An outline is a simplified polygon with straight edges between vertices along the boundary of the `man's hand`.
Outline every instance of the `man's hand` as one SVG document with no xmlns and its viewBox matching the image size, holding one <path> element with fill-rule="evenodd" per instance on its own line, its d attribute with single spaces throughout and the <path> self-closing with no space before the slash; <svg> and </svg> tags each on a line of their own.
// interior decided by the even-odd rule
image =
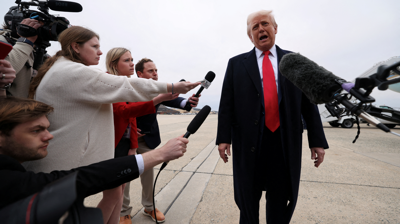
<svg viewBox="0 0 400 224">
<path fill-rule="evenodd" d="M 159 150 L 162 150 L 163 156 L 163 160 L 164 162 L 173 160 L 183 156 L 186 151 L 187 145 L 189 141 L 188 139 L 184 138 L 183 139 L 183 135 L 181 136 L 170 140 Z"/>
<path fill-rule="evenodd" d="M 189 83 L 191 82 L 178 82 L 173 84 L 173 92 L 176 93 L 181 93 L 185 94 L 189 91 L 201 84 L 201 82 Z M 172 90 L 172 85 L 170 84 L 168 84 L 168 91 L 171 92 Z"/>
<path fill-rule="evenodd" d="M 137 128 L 137 133 L 138 137 L 141 137 L 146 135 L 141 133 L 141 129 Z"/>
<path fill-rule="evenodd" d="M 161 163 L 173 160 L 183 156 L 186 151 L 186 145 L 188 144 L 189 140 L 185 138 L 183 138 L 183 134 L 182 136 L 169 140 L 165 145 L 158 149 L 149 151 L 145 153 L 141 154 L 143 158 L 144 164 L 144 171 L 148 170 Z"/>
<path fill-rule="evenodd" d="M 311 159 L 314 160 L 314 165 L 317 169 L 321 163 L 322 163 L 324 159 L 325 151 L 322 147 L 314 147 L 310 149 L 311 151 Z"/>
<path fill-rule="evenodd" d="M 43 25 L 43 23 L 39 21 L 34 19 L 27 18 L 23 20 L 22 20 L 20 24 L 23 24 L 31 27 L 35 29 L 37 29 Z M 35 43 L 36 40 L 38 36 L 37 35 L 35 36 L 29 37 L 25 37 L 26 39 L 27 39 L 33 43 Z M 17 35 L 19 35 L 22 37 L 23 37 L 25 36 L 22 36 L 19 34 Z"/>
<path fill-rule="evenodd" d="M 136 154 L 137 148 L 133 148 L 135 149 L 129 149 L 128 154 L 129 155 L 136 155 L 137 153 Z"/>
<path fill-rule="evenodd" d="M 220 143 L 218 146 L 219 153 L 221 158 L 222 158 L 225 163 L 228 162 L 228 156 L 231 156 L 230 149 L 230 144 L 226 143 Z"/>
<path fill-rule="evenodd" d="M 175 94 L 170 93 L 166 93 L 164 94 L 160 94 L 157 96 L 153 98 L 153 100 L 154 106 L 159 104 L 165 101 L 168 101 L 176 99 L 179 95 L 179 93 L 173 93 Z"/>
<path fill-rule="evenodd" d="M 201 94 L 200 93 L 199 97 L 195 97 L 195 94 L 192 95 L 192 96 L 188 98 L 188 102 L 189 102 L 191 107 L 196 107 L 198 104 L 200 96 L 201 98 Z"/>
</svg>

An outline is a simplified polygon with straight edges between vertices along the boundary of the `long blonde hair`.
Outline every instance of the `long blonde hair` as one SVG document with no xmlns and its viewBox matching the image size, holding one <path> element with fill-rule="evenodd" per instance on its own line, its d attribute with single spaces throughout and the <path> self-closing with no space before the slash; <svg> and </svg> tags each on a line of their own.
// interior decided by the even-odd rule
<svg viewBox="0 0 400 224">
<path fill-rule="evenodd" d="M 130 52 L 128 49 L 120 47 L 116 47 L 118 48 L 112 48 L 112 49 L 108 51 L 106 58 L 106 68 L 108 73 L 116 75 L 120 75 L 119 74 L 117 70 L 118 62 L 122 55 L 126 53 L 126 52 Z"/>
<path fill-rule="evenodd" d="M 59 36 L 58 39 L 61 45 L 61 50 L 59 51 L 53 56 L 47 59 L 39 69 L 37 75 L 33 79 L 30 84 L 28 97 L 33 99 L 35 94 L 36 90 L 44 76 L 52 66 L 58 59 L 58 58 L 62 56 L 74 62 L 83 63 L 82 59 L 78 53 L 74 51 L 71 45 L 75 42 L 81 46 L 94 37 L 97 37 L 99 40 L 99 35 L 92 31 L 86 28 L 78 26 L 73 26 L 63 31 Z"/>
</svg>

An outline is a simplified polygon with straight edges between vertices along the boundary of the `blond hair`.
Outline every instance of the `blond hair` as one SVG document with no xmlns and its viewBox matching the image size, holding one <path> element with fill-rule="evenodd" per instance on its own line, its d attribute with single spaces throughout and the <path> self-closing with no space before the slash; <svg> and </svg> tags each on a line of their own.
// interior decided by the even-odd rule
<svg viewBox="0 0 400 224">
<path fill-rule="evenodd" d="M 112 49 L 108 51 L 106 58 L 106 68 L 109 74 L 119 75 L 118 71 L 117 70 L 118 62 L 122 55 L 126 53 L 126 52 L 130 52 L 128 49 L 120 47 L 116 48 L 112 48 Z"/>
</svg>

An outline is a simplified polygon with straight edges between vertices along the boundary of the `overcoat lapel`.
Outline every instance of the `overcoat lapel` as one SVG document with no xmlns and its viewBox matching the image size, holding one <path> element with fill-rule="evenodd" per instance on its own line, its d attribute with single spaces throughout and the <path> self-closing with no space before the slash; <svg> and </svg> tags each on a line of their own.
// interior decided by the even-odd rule
<svg viewBox="0 0 400 224">
<path fill-rule="evenodd" d="M 263 96 L 263 92 L 261 84 L 261 77 L 258 68 L 257 60 L 256 59 L 255 48 L 252 48 L 254 49 L 250 51 L 243 60 L 243 62 L 247 71 L 247 75 L 249 75 L 255 86 L 258 93 L 259 94 Z"/>
<path fill-rule="evenodd" d="M 282 75 L 280 71 L 279 66 L 280 61 L 284 54 L 284 52 L 276 45 L 278 60 L 278 99 L 279 105 L 281 102 L 283 93 L 284 85 L 285 87 L 286 78 L 283 76 Z"/>
</svg>

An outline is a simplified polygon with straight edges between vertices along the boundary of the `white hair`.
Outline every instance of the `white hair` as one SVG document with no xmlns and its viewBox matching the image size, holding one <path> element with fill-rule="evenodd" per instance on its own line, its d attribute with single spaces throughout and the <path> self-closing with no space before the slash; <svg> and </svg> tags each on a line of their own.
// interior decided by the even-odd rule
<svg viewBox="0 0 400 224">
<path fill-rule="evenodd" d="M 270 16 L 272 24 L 275 28 L 277 28 L 277 24 L 275 20 L 273 13 L 272 15 L 272 10 L 261 10 L 250 14 L 247 19 L 247 33 L 250 39 L 251 39 L 251 24 L 250 24 L 252 20 L 256 17 L 261 15 Z"/>
</svg>

